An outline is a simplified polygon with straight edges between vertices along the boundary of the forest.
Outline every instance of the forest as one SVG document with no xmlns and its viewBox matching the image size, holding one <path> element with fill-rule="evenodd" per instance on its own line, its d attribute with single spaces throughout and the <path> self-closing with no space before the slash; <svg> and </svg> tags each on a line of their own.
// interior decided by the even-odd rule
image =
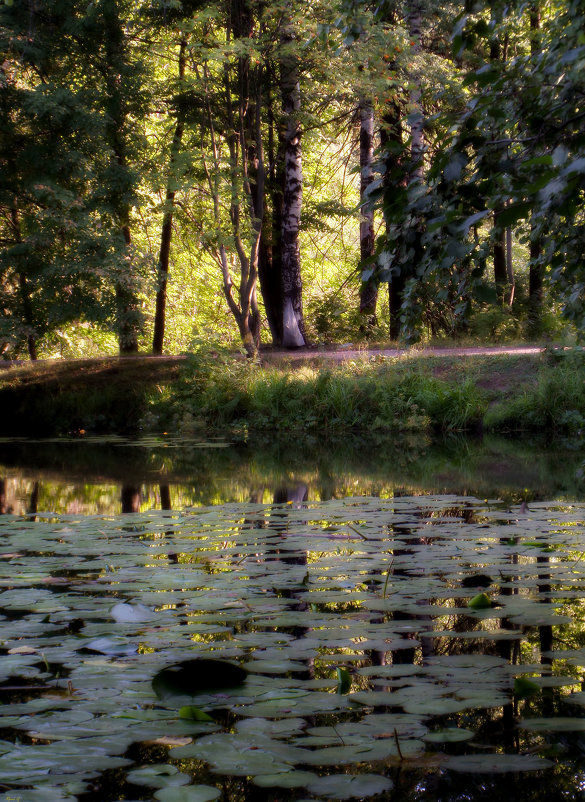
<svg viewBox="0 0 585 802">
<path fill-rule="evenodd" d="M 583 194 L 585 186 L 585 20 L 578 0 L 507 2 L 412 0 L 140 0 L 3 0 L 0 4 L 0 348 L 5 359 L 185 352 L 202 342 L 231 343 L 253 358 L 262 343 L 291 348 L 331 341 L 425 341 L 457 337 L 488 341 L 576 336 L 585 325 L 585 288 Z"/>
</svg>

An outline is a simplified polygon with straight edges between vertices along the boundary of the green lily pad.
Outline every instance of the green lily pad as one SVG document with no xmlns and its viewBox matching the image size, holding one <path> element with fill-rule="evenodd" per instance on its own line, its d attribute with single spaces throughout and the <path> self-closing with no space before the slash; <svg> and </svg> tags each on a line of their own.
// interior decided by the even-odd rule
<svg viewBox="0 0 585 802">
<path fill-rule="evenodd" d="M 317 774 L 308 771 L 292 770 L 292 771 L 275 774 L 262 775 L 258 775 L 253 778 L 254 784 L 260 787 L 272 788 L 272 787 L 293 789 L 291 788 L 306 788 L 308 784 L 314 781 L 318 778 Z"/>
<path fill-rule="evenodd" d="M 519 722 L 518 727 L 535 731 L 556 732 L 581 732 L 585 731 L 585 719 L 580 718 L 562 717 L 552 717 L 548 718 L 533 718 L 523 719 Z"/>
<path fill-rule="evenodd" d="M 484 774 L 496 774 L 512 772 L 539 771 L 554 766 L 552 762 L 534 755 L 517 755 L 503 754 L 475 755 L 471 754 L 447 758 L 442 764 L 445 768 L 460 772 Z"/>
<path fill-rule="evenodd" d="M 444 729 L 431 731 L 422 736 L 423 740 L 430 743 L 455 743 L 465 741 L 471 739 L 476 734 L 472 731 L 464 728 L 456 727 L 448 727 Z"/>
<path fill-rule="evenodd" d="M 190 776 L 186 774 L 181 773 L 176 766 L 169 764 L 154 764 L 130 771 L 127 775 L 127 780 L 132 784 L 157 788 L 163 788 L 171 786 L 180 786 L 187 785 L 190 781 Z"/>
<path fill-rule="evenodd" d="M 307 786 L 308 790 L 317 796 L 339 799 L 363 798 L 390 791 L 394 786 L 391 780 L 380 775 L 368 774 L 354 775 L 337 774 L 317 778 Z"/>
<path fill-rule="evenodd" d="M 195 785 L 176 788 L 166 788 L 158 790 L 153 797 L 160 802 L 212 802 L 221 796 L 221 791 L 213 786 L 201 785 Z"/>
</svg>

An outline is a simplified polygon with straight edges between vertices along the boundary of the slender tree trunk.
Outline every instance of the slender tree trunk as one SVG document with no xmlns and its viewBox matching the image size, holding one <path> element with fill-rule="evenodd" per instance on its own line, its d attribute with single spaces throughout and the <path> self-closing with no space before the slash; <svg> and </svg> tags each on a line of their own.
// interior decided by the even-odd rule
<svg viewBox="0 0 585 802">
<path fill-rule="evenodd" d="M 414 79 L 409 100 L 413 121 L 410 126 L 412 170 L 410 180 L 422 180 L 424 173 L 423 159 L 425 146 L 423 125 L 422 94 L 418 81 Z M 423 7 L 421 0 L 410 0 L 408 8 L 408 24 L 409 34 L 412 40 L 411 51 L 414 56 L 418 55 L 421 50 L 421 34 Z"/>
<path fill-rule="evenodd" d="M 508 282 L 508 278 L 506 256 L 506 247 L 505 230 L 499 224 L 499 215 L 503 209 L 496 208 L 494 212 L 493 222 L 494 228 L 494 238 L 492 250 L 494 275 L 495 284 L 498 301 L 502 305 L 505 301 L 506 290 Z M 501 44 L 496 35 L 490 40 L 490 62 L 502 61 L 502 49 Z M 492 6 L 492 23 L 496 24 L 497 18 L 495 9 Z"/>
<path fill-rule="evenodd" d="M 413 121 L 410 125 L 410 149 L 411 163 L 409 172 L 405 175 L 404 180 L 410 183 L 422 181 L 424 173 L 423 159 L 424 155 L 424 140 L 422 102 L 422 95 L 418 83 L 414 80 L 409 99 L 409 104 Z M 399 274 L 393 276 L 389 285 L 390 339 L 399 339 L 402 333 L 401 312 L 406 284 L 409 277 L 405 271 L 405 267 L 401 266 Z M 410 0 L 407 7 L 407 24 L 412 43 L 411 54 L 416 55 L 421 51 L 422 4 L 421 0 Z M 397 143 L 401 142 L 400 113 L 396 103 L 393 126 L 395 130 L 395 136 L 400 138 Z"/>
<path fill-rule="evenodd" d="M 496 230 L 496 238 L 494 242 L 492 251 L 493 255 L 494 276 L 498 300 L 502 304 L 504 301 L 508 281 L 506 251 L 505 230 L 498 227 L 498 210 L 494 215 L 494 227 Z"/>
<path fill-rule="evenodd" d="M 22 306 L 22 317 L 26 327 L 27 350 L 31 361 L 36 361 L 38 357 L 36 341 L 34 334 L 34 319 L 33 306 L 30 294 L 29 285 L 25 271 L 20 267 L 18 270 L 18 279 L 20 298 Z M 16 202 L 11 208 L 11 223 L 15 242 L 20 243 L 22 239 L 19 214 Z"/>
<path fill-rule="evenodd" d="M 535 230 L 535 224 L 531 221 L 531 235 L 529 253 L 530 257 L 529 268 L 529 333 L 533 335 L 538 333 L 542 316 L 543 292 L 543 279 L 541 259 L 542 253 L 542 245 L 539 237 Z M 531 52 L 533 56 L 540 52 L 540 3 L 538 0 L 530 5 L 530 32 Z"/>
<path fill-rule="evenodd" d="M 397 154 L 401 148 L 402 140 L 401 108 L 395 99 L 387 103 L 380 130 L 380 141 L 381 149 L 385 153 L 384 168 L 384 183 L 387 191 L 391 191 L 391 184 L 398 170 Z M 400 318 L 405 282 L 405 277 L 402 272 L 393 276 L 388 284 L 389 324 L 389 334 L 392 341 L 400 338 L 401 324 Z M 385 220 L 387 231 L 390 221 Z"/>
<path fill-rule="evenodd" d="M 165 200 L 165 208 L 161 233 L 161 240 L 158 267 L 158 285 L 156 300 L 152 352 L 156 354 L 162 354 L 166 319 L 167 288 L 176 192 L 174 188 L 176 180 L 175 170 L 177 160 L 181 147 L 184 129 L 183 112 L 179 110 L 171 147 L 169 170 Z M 187 43 L 186 39 L 182 38 L 180 44 L 178 67 L 179 82 L 183 83 L 185 78 L 186 52 Z"/>
<path fill-rule="evenodd" d="M 373 206 L 367 195 L 367 191 L 373 179 L 372 163 L 374 150 L 373 145 L 374 121 L 374 112 L 372 102 L 363 98 L 360 102 L 360 183 L 361 215 L 360 220 L 360 253 L 361 271 L 372 269 L 372 275 L 360 284 L 360 313 L 365 318 L 361 328 L 366 332 L 370 330 L 377 324 L 376 311 L 378 292 L 378 284 L 373 272 L 372 260 L 374 253 L 374 215 Z"/>
<path fill-rule="evenodd" d="M 267 82 L 269 96 L 267 102 L 268 132 L 267 197 L 269 201 L 265 207 L 259 258 L 259 274 L 260 288 L 273 343 L 276 347 L 282 344 L 283 312 L 282 261 L 281 257 L 283 188 L 284 180 L 284 132 L 280 135 L 276 133 L 277 127 L 274 115 L 272 88 L 275 82 L 271 65 L 267 64 Z"/>
<path fill-rule="evenodd" d="M 298 58 L 292 50 L 295 37 L 291 22 L 284 26 L 281 36 L 280 82 L 282 97 L 284 122 L 286 126 L 285 145 L 283 204 L 282 215 L 282 273 L 283 295 L 283 346 L 290 348 L 303 347 L 306 342 L 302 303 L 302 289 L 299 233 L 302 202 L 302 177 L 300 107 L 301 109 Z"/>
<path fill-rule="evenodd" d="M 506 269 L 508 285 L 508 293 L 506 302 L 509 307 L 513 306 L 515 291 L 515 279 L 513 265 L 513 245 L 512 230 L 509 226 L 505 231 L 506 239 Z"/>
<path fill-rule="evenodd" d="M 107 139 L 119 172 L 118 180 L 123 184 L 129 184 L 129 174 L 127 162 L 127 101 L 123 94 L 123 82 L 122 77 L 127 70 L 127 52 L 118 0 L 102 0 L 101 5 L 104 24 L 104 42 L 106 57 L 106 83 L 108 108 Z M 132 269 L 131 250 L 130 205 L 126 197 L 130 186 L 125 186 L 122 192 L 118 186 L 113 191 L 113 201 L 114 213 L 125 244 L 125 253 L 120 272 L 115 284 L 119 349 L 121 354 L 129 354 L 138 352 L 139 306 Z"/>
</svg>

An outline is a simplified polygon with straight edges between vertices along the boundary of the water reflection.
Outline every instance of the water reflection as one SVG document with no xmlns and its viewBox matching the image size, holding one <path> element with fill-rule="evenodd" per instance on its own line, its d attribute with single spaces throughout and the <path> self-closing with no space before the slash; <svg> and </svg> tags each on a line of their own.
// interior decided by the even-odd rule
<svg viewBox="0 0 585 802">
<path fill-rule="evenodd" d="M 191 506 L 239 502 L 269 503 L 275 500 L 296 503 L 364 494 L 390 497 L 402 493 L 458 493 L 490 498 L 530 499 L 581 498 L 584 487 L 577 477 L 583 459 L 580 451 L 568 442 L 549 444 L 486 437 L 481 440 L 458 438 L 433 442 L 418 438 L 391 439 L 345 438 L 341 440 L 290 439 L 276 438 L 259 441 L 229 444 L 220 440 L 200 441 L 150 437 L 130 442 L 119 437 L 32 442 L 3 440 L 0 444 L 0 513 L 23 515 L 43 511 L 95 514 L 135 513 L 151 509 L 180 509 Z"/>
</svg>

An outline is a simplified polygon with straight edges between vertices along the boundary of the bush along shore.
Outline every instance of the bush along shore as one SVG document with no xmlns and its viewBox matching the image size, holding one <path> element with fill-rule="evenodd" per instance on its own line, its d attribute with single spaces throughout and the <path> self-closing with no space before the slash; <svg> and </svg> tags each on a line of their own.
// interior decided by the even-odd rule
<svg viewBox="0 0 585 802">
<path fill-rule="evenodd" d="M 580 349 L 531 355 L 478 357 L 419 356 L 415 353 L 398 358 L 366 357 L 337 364 L 313 356 L 309 362 L 281 360 L 278 364 L 260 365 L 217 350 L 205 349 L 186 357 L 160 360 L 145 358 L 99 360 L 13 368 L 0 375 L 0 434 L 44 436 L 92 433 L 136 434 L 146 430 L 185 433 L 212 431 L 244 436 L 253 431 L 322 432 L 339 433 L 345 431 L 497 432 L 538 431 L 576 435 L 585 429 L 585 357 Z"/>
</svg>

